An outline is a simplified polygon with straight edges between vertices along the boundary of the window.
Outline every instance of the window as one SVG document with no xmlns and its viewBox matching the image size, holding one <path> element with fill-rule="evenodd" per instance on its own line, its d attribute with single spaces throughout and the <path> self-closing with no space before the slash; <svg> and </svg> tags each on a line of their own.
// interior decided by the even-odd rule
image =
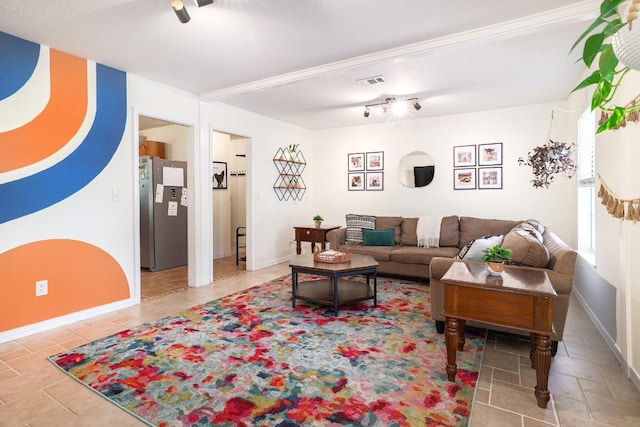
<svg viewBox="0 0 640 427">
<path fill-rule="evenodd" d="M 596 200 L 595 179 L 595 135 L 596 127 L 595 112 L 588 109 L 580 116 L 578 123 L 578 249 L 584 252 L 593 254 L 595 250 L 595 204 Z"/>
</svg>

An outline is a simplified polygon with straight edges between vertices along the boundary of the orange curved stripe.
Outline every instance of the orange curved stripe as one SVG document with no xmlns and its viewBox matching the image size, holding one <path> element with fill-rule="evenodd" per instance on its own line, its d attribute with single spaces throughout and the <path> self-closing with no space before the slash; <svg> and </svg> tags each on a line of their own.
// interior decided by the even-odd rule
<svg viewBox="0 0 640 427">
<path fill-rule="evenodd" d="M 9 171 L 35 163 L 48 157 L 64 146 L 78 131 L 84 120 L 87 111 L 88 93 L 88 84 L 86 60 L 58 51 L 50 49 L 50 72 L 51 90 L 49 102 L 43 111 L 30 122 L 21 127 L 5 132 L 0 132 L 0 173 Z"/>
<path fill-rule="evenodd" d="M 0 288 L 0 299 L 3 303 L 0 312 L 0 332 L 32 324 L 107 304 L 128 299 L 130 295 L 127 279 L 122 269 L 113 257 L 98 247 L 79 241 L 62 239 L 32 242 L 0 254 L 0 269 L 2 277 Z M 35 297 L 35 283 L 40 280 L 48 280 L 48 295 Z"/>
</svg>

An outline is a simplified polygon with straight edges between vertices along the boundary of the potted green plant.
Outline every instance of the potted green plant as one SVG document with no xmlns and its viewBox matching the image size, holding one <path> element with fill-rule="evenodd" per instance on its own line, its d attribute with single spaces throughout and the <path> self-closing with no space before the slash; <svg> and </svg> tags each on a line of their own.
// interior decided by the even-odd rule
<svg viewBox="0 0 640 427">
<path fill-rule="evenodd" d="M 324 221 L 323 217 L 319 215 L 315 215 L 313 218 L 313 222 L 314 221 L 317 228 L 320 228 L 321 226 L 322 221 Z"/>
<path fill-rule="evenodd" d="M 511 260 L 512 253 L 512 249 L 506 248 L 502 248 L 500 245 L 496 245 L 484 251 L 485 255 L 482 257 L 482 261 L 487 262 L 488 266 L 489 273 L 495 275 L 500 275 L 504 270 L 504 264 Z"/>
<path fill-rule="evenodd" d="M 618 9 L 627 0 L 603 0 L 600 7 L 600 14 L 575 42 L 570 51 L 573 51 L 584 39 L 583 53 L 581 59 L 589 70 L 593 66 L 598 65 L 594 72 L 576 86 L 573 91 L 583 89 L 595 85 L 591 101 L 591 110 L 600 109 L 604 115 L 596 133 L 616 128 L 623 124 L 627 115 L 636 113 L 640 110 L 640 106 L 633 103 L 623 106 L 611 105 L 615 94 L 623 79 L 632 68 L 620 62 L 616 52 L 616 44 L 620 45 L 622 30 L 631 30 L 630 22 L 634 19 L 630 13 L 627 22 L 623 21 Z M 631 8 L 637 12 L 639 2 L 635 0 Z"/>
</svg>

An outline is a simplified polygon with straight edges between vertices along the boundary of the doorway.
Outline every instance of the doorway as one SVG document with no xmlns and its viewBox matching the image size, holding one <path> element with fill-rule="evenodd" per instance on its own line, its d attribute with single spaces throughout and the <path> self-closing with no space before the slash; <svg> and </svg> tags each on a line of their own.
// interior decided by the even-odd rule
<svg viewBox="0 0 640 427">
<path fill-rule="evenodd" d="M 141 298 L 146 298 L 163 295 L 188 287 L 188 255 L 188 239 L 187 216 L 188 203 L 187 190 L 189 186 L 187 179 L 187 148 L 191 130 L 189 126 L 141 115 L 138 118 L 138 177 L 140 204 L 140 251 L 141 281 L 140 292 Z"/>
<path fill-rule="evenodd" d="M 212 141 L 212 160 L 216 168 L 218 180 L 214 177 L 212 181 L 213 243 L 214 260 L 231 256 L 237 263 L 237 268 L 246 270 L 246 175 L 247 171 L 246 154 L 248 138 L 238 135 L 213 130 Z M 221 167 L 225 172 L 225 179 L 220 181 Z"/>
</svg>

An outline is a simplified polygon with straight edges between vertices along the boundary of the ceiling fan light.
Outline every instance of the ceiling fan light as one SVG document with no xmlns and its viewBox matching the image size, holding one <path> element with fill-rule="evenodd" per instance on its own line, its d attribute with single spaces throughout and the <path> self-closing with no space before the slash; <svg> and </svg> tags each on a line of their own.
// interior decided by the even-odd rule
<svg viewBox="0 0 640 427">
<path fill-rule="evenodd" d="M 183 0 L 172 0 L 171 5 L 178 18 L 181 23 L 186 23 L 190 21 L 190 17 L 182 1 Z"/>
</svg>

